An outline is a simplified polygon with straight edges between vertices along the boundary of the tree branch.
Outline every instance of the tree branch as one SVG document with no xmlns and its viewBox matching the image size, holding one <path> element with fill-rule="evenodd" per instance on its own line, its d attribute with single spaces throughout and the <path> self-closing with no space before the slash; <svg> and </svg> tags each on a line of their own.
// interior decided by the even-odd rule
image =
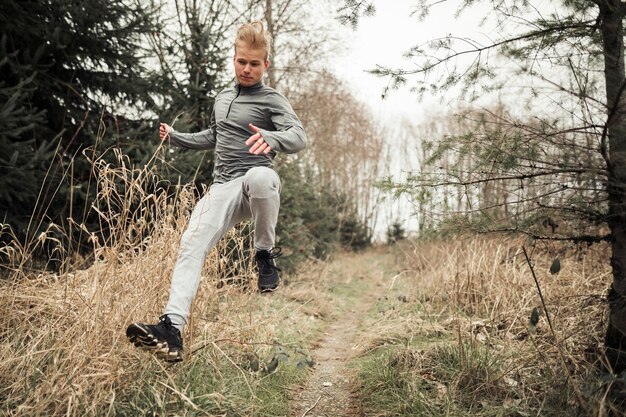
<svg viewBox="0 0 626 417">
<path fill-rule="evenodd" d="M 567 242 L 574 242 L 597 243 L 611 240 L 611 234 L 602 236 L 596 235 L 588 235 L 566 236 L 559 237 L 542 235 L 536 234 L 529 231 L 516 228 L 501 228 L 499 229 L 494 229 L 486 231 L 478 231 L 477 234 L 502 233 L 521 233 L 535 240 L 545 240 Z"/>
<path fill-rule="evenodd" d="M 474 180 L 464 181 L 450 181 L 428 184 L 420 184 L 423 186 L 434 188 L 442 186 L 466 186 L 482 184 L 495 181 L 512 180 L 521 180 L 546 176 L 569 173 L 586 173 L 590 170 L 581 168 L 581 169 L 556 170 L 543 171 L 505 176 L 498 176 L 490 178 L 482 178 Z"/>
<path fill-rule="evenodd" d="M 561 26 L 528 32 L 524 34 L 487 45 L 482 47 L 475 43 L 470 39 L 451 36 L 444 38 L 435 39 L 433 42 L 439 41 L 460 40 L 473 46 L 475 48 L 452 53 L 442 58 L 433 57 L 438 61 L 416 70 L 389 70 L 380 66 L 376 66 L 390 74 L 398 76 L 411 75 L 428 72 L 439 65 L 443 63 L 467 54 L 478 54 L 517 41 L 530 39 L 547 35 L 552 33 L 570 29 L 589 28 L 595 27 L 595 20 L 591 21 L 585 21 L 575 24 Z M 589 25 L 593 21 L 594 25 Z"/>
</svg>

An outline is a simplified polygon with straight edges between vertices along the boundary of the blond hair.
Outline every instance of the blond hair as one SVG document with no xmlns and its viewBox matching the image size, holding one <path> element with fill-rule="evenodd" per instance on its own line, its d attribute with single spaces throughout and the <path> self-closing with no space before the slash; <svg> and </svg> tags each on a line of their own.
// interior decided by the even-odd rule
<svg viewBox="0 0 626 417">
<path fill-rule="evenodd" d="M 235 51 L 238 45 L 245 45 L 253 49 L 265 49 L 265 60 L 268 60 L 271 54 L 272 44 L 272 34 L 265 30 L 262 21 L 253 21 L 253 22 L 242 24 L 238 29 L 235 41 Z"/>
</svg>

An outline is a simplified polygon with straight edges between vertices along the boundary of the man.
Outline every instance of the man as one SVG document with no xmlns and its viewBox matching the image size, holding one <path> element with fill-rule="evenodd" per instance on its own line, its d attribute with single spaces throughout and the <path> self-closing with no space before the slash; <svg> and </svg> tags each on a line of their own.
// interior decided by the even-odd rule
<svg viewBox="0 0 626 417">
<path fill-rule="evenodd" d="M 241 25 L 237 33 L 233 60 L 236 79 L 235 86 L 224 90 L 216 97 L 209 129 L 198 133 L 179 133 L 166 124 L 160 124 L 160 138 L 180 147 L 191 149 L 215 149 L 215 162 L 214 181 L 207 194 L 196 205 L 182 238 L 179 256 L 173 272 L 169 300 L 159 323 L 154 325 L 132 323 L 126 330 L 127 337 L 138 347 L 149 350 L 167 361 L 182 361 L 182 330 L 188 319 L 191 304 L 196 294 L 204 261 L 208 253 L 234 224 L 251 217 L 254 222 L 255 257 L 259 272 L 258 287 L 261 292 L 274 291 L 281 281 L 274 259 L 280 254 L 273 251 L 279 207 L 280 178 L 272 168 L 276 152 L 295 153 L 306 147 L 306 136 L 300 121 L 285 97 L 262 83 L 262 78 L 269 65 L 269 55 L 272 39 L 260 21 Z"/>
</svg>

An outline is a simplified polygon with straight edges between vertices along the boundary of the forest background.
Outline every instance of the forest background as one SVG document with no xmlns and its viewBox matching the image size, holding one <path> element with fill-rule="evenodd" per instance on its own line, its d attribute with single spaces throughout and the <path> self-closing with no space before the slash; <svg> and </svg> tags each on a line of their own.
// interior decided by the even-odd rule
<svg viewBox="0 0 626 417">
<path fill-rule="evenodd" d="M 171 123 L 180 131 L 198 131 L 206 128 L 215 95 L 232 82 L 231 61 L 233 32 L 242 22 L 264 17 L 276 40 L 267 82 L 287 95 L 310 133 L 312 146 L 300 159 L 280 159 L 277 165 L 285 186 L 278 244 L 294 250 L 289 263 L 290 267 L 310 256 L 325 257 L 335 244 L 359 247 L 370 243 L 376 201 L 371 183 L 385 163 L 378 156 L 357 151 L 363 130 L 370 133 L 373 146 L 384 148 L 366 107 L 323 66 L 337 39 L 319 23 L 309 25 L 307 2 L 215 1 L 205 2 L 109 2 L 104 5 L 94 2 L 4 2 L 1 10 L 3 32 L 0 45 L 2 149 L 0 203 L 3 221 L 2 243 L 33 255 L 30 259 L 33 268 L 60 267 L 61 260 L 90 255 L 94 246 L 88 241 L 111 242 L 111 226 L 102 224 L 102 214 L 126 208 L 150 210 L 136 201 L 115 201 L 116 207 L 99 207 L 95 197 L 101 190 L 96 182 L 103 169 L 124 167 L 150 179 L 152 190 L 175 196 L 184 185 L 192 184 L 197 196 L 211 183 L 213 152 L 186 152 L 158 142 L 155 135 L 159 121 Z M 152 226 L 148 223 L 140 235 L 147 236 Z"/>
<path fill-rule="evenodd" d="M 177 150 L 156 140 L 160 120 L 184 132 L 205 129 L 215 94 L 232 82 L 230 66 L 232 33 L 240 23 L 262 17 L 276 41 L 267 83 L 285 93 L 302 119 L 312 143 L 308 151 L 294 158 L 279 158 L 276 166 L 284 182 L 278 245 L 286 247 L 285 268 L 293 270 L 306 259 L 324 259 L 338 247 L 362 248 L 370 244 L 381 209 L 388 217 L 390 240 L 404 238 L 403 225 L 394 219 L 394 208 L 385 208 L 385 192 L 408 196 L 414 207 L 417 233 L 422 238 L 468 232 L 499 232 L 527 236 L 531 242 L 572 242 L 578 249 L 604 242 L 610 244 L 611 289 L 606 299 L 610 310 L 605 342 L 606 366 L 613 371 L 625 370 L 626 320 L 626 131 L 623 23 L 626 5 L 616 0 L 538 2 L 506 0 L 415 3 L 414 15 L 416 26 L 440 4 L 452 5 L 449 15 L 461 15 L 481 3 L 490 11 L 478 23 L 492 27 L 482 40 L 452 34 L 436 39 L 419 40 L 406 52 L 407 66 L 398 69 L 373 61 L 373 73 L 388 80 L 383 96 L 404 89 L 418 96 L 452 90 L 468 104 L 427 118 L 421 125 L 405 124 L 394 130 L 384 128 L 371 115 L 371 110 L 325 65 L 342 43 L 314 11 L 320 4 L 302 0 L 231 1 L 227 0 L 161 2 L 116 0 L 108 2 L 53 0 L 47 1 L 4 1 L 0 6 L 0 214 L 2 218 L 2 263 L 7 279 L 17 279 L 46 269 L 61 272 L 87 267 L 108 254 L 105 247 L 138 252 L 147 247 L 163 208 L 185 215 L 188 201 L 198 197 L 211 181 L 212 153 Z M 375 13 L 376 1 L 321 2 L 346 24 L 355 26 Z M 399 152 L 414 164 L 401 178 L 390 174 Z M 220 263 L 233 266 L 223 274 L 236 276 L 240 258 Z M 554 269 L 558 273 L 560 252 L 554 252 Z"/>
</svg>

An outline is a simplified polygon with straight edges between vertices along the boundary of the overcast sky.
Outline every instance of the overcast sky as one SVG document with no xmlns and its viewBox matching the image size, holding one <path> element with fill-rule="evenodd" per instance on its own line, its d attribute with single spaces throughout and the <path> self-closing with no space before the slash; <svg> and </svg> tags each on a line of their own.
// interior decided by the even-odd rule
<svg viewBox="0 0 626 417">
<path fill-rule="evenodd" d="M 460 101 L 456 93 L 450 93 L 424 97 L 422 102 L 418 102 L 416 95 L 405 88 L 391 93 L 384 101 L 380 98 L 387 81 L 365 72 L 379 64 L 395 68 L 409 69 L 413 67 L 411 62 L 402 56 L 412 47 L 450 34 L 471 39 L 487 44 L 496 39 L 501 30 L 495 23 L 485 18 L 493 14 L 490 3 L 486 1 L 465 9 L 459 16 L 455 16 L 458 6 L 464 2 L 460 0 L 450 0 L 442 2 L 430 1 L 436 5 L 432 6 L 430 13 L 423 21 L 412 15 L 415 10 L 415 4 L 424 2 L 416 0 L 378 0 L 373 2 L 377 10 L 374 16 L 362 17 L 356 30 L 346 27 L 337 28 L 345 37 L 345 51 L 330 64 L 334 72 L 351 84 L 357 97 L 370 104 L 377 114 L 387 119 L 389 115 L 404 115 L 417 122 L 424 120 L 425 116 L 435 111 L 458 107 Z M 547 14 L 553 13 L 558 6 L 555 2 L 547 0 L 536 0 L 531 3 L 537 13 Z M 506 25 L 505 29 L 515 31 L 513 20 Z M 329 9 L 329 16 L 337 16 L 336 11 Z"/>
<path fill-rule="evenodd" d="M 454 8 L 450 6 L 459 2 L 453 1 L 433 7 L 431 14 L 422 21 L 412 14 L 415 9 L 415 0 L 375 1 L 376 11 L 374 16 L 362 17 L 356 30 L 349 28 L 341 28 L 346 38 L 345 53 L 341 54 L 332 65 L 335 72 L 352 85 L 358 97 L 370 104 L 375 112 L 386 118 L 393 114 L 403 115 L 417 121 L 423 120 L 425 109 L 431 111 L 445 105 L 439 105 L 440 97 L 425 97 L 420 103 L 414 93 L 409 92 L 407 88 L 394 91 L 385 100 L 381 100 L 381 94 L 387 83 L 386 79 L 369 74 L 365 71 L 374 68 L 377 64 L 397 68 L 411 68 L 411 62 L 403 57 L 404 53 L 414 46 L 451 33 L 460 33 L 466 36 L 485 38 L 481 32 L 485 30 L 476 25 L 484 11 L 475 8 L 463 14 L 460 19 L 454 19 Z"/>
</svg>

